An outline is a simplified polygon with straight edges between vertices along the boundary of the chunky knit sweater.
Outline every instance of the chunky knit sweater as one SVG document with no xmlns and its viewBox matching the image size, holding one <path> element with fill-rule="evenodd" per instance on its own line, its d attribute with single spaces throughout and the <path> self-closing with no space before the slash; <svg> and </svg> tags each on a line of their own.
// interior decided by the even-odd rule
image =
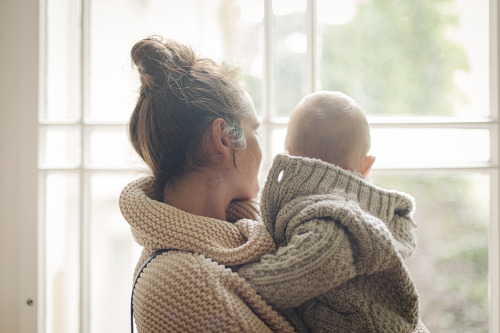
<svg viewBox="0 0 500 333">
<path fill-rule="evenodd" d="M 162 332 L 294 332 L 292 326 L 266 303 L 247 282 L 225 266 L 235 266 L 254 260 L 263 254 L 271 252 L 275 249 L 272 239 L 259 219 L 257 206 L 250 202 L 233 202 L 227 212 L 227 218 L 235 223 L 190 214 L 156 200 L 150 191 L 151 178 L 147 177 L 133 182 L 124 189 L 120 197 L 120 208 L 123 215 L 130 224 L 134 238 L 144 248 L 135 272 L 149 255 L 157 249 L 176 249 L 180 251 L 169 251 L 155 258 L 143 271 L 137 283 L 134 294 L 134 316 L 139 333 Z"/>
<path fill-rule="evenodd" d="M 271 304 L 281 311 L 301 332 L 398 332 L 427 331 L 419 321 L 417 291 L 402 260 L 411 255 L 416 247 L 413 231 L 416 225 L 412 218 L 414 205 L 412 197 L 406 194 L 377 187 L 353 173 L 319 160 L 278 154 L 274 161 L 262 193 L 261 210 L 263 220 L 278 246 L 278 251 L 274 254 L 263 256 L 259 262 L 247 264 L 239 269 L 239 273 Z"/>
</svg>

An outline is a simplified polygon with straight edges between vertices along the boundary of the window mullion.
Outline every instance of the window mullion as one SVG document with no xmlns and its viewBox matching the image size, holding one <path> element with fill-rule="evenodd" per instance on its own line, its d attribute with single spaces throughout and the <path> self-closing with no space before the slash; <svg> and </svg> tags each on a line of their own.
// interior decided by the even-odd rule
<svg viewBox="0 0 500 333">
<path fill-rule="evenodd" d="M 273 38 L 272 34 L 273 30 L 272 27 L 273 21 L 272 0 L 268 1 L 264 0 L 264 56 L 263 63 L 264 61 L 263 86 L 263 97 L 264 101 L 263 106 L 263 126 L 265 141 L 263 142 L 264 146 L 264 150 L 267 154 L 264 165 L 261 167 L 266 171 L 271 162 L 271 148 L 272 126 L 270 126 L 271 122 L 271 113 L 274 106 L 272 102 L 273 80 L 272 64 Z"/>
<path fill-rule="evenodd" d="M 369 115 L 368 119 L 371 128 L 445 128 L 468 129 L 491 129 L 497 126 L 498 121 L 493 118 L 460 118 L 456 117 L 444 118 L 422 117 L 406 117 L 402 118 L 392 117 L 370 117 Z"/>
<path fill-rule="evenodd" d="M 307 5 L 306 19 L 307 21 L 306 27 L 307 39 L 307 88 L 309 94 L 317 90 L 317 74 L 316 70 L 317 62 L 317 58 L 316 54 L 317 50 L 317 38 L 318 40 L 317 28 L 316 0 L 308 0 Z"/>
<path fill-rule="evenodd" d="M 490 234 L 489 257 L 489 285 L 490 289 L 489 302 L 489 324 L 490 332 L 500 333 L 500 241 L 500 207 L 499 203 L 500 197 L 500 179 L 499 172 L 500 144 L 500 126 L 498 121 L 500 117 L 499 86 L 500 69 L 499 46 L 498 38 L 500 37 L 498 32 L 499 26 L 500 9 L 496 0 L 490 0 L 490 37 L 489 41 L 490 45 L 490 110 L 491 118 L 495 123 L 490 132 L 491 161 L 496 167 L 490 174 Z"/>
<path fill-rule="evenodd" d="M 478 164 L 471 166 L 461 166 L 459 165 L 451 167 L 429 166 L 424 166 L 416 168 L 408 167 L 386 168 L 379 168 L 375 165 L 372 170 L 372 174 L 409 174 L 413 175 L 424 174 L 422 175 L 431 174 L 452 174 L 475 173 L 488 173 L 494 172 L 498 169 L 494 166 L 487 164 Z"/>
<path fill-rule="evenodd" d="M 89 90 L 90 80 L 89 75 L 90 71 L 89 64 L 90 49 L 89 51 L 90 39 L 90 0 L 81 0 L 81 33 L 80 40 L 81 56 L 80 54 L 81 78 L 80 86 L 81 92 L 80 119 L 80 160 L 79 177 L 80 187 L 79 214 L 80 236 L 79 234 L 80 248 L 80 333 L 86 333 L 90 332 L 90 289 L 89 281 L 90 276 L 89 267 L 90 250 L 89 246 L 90 242 L 89 237 L 89 223 L 87 223 L 88 193 L 89 189 L 88 182 L 88 177 L 85 164 L 87 151 L 87 139 L 85 133 L 86 126 L 85 119 L 89 105 Z"/>
</svg>

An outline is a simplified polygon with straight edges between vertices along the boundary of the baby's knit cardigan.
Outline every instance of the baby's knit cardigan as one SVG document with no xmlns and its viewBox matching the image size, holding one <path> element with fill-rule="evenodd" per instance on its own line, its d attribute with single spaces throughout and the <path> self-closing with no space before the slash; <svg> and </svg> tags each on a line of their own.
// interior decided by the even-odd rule
<svg viewBox="0 0 500 333">
<path fill-rule="evenodd" d="M 274 161 L 263 190 L 261 201 L 262 217 L 278 246 L 276 254 L 262 256 L 261 261 L 245 265 L 237 271 L 271 304 L 282 311 L 300 332 L 413 332 L 426 332 L 427 328 L 419 320 L 417 291 L 402 260 L 411 255 L 416 247 L 413 229 L 417 226 L 412 218 L 414 205 L 413 198 L 406 194 L 377 187 L 353 173 L 319 160 L 283 155 L 278 155 Z"/>
<path fill-rule="evenodd" d="M 150 191 L 152 178 L 146 177 L 133 182 L 124 189 L 120 197 L 120 208 L 123 215 L 130 224 L 134 238 L 144 248 L 136 268 L 136 272 L 147 256 L 158 249 L 176 249 L 181 251 L 169 251 L 154 259 L 143 271 L 137 283 L 134 294 L 134 315 L 139 333 L 187 332 L 294 332 L 292 326 L 266 303 L 245 280 L 225 266 L 236 266 L 259 258 L 262 254 L 271 252 L 275 249 L 272 239 L 259 219 L 257 205 L 250 202 L 233 202 L 227 212 L 227 218 L 235 223 L 190 214 L 156 200 Z"/>
</svg>

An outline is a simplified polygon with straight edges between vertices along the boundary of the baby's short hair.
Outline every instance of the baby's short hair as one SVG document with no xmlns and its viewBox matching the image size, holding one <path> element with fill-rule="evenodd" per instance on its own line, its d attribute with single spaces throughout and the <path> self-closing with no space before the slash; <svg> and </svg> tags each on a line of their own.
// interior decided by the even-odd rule
<svg viewBox="0 0 500 333">
<path fill-rule="evenodd" d="M 340 92 L 320 91 L 308 95 L 301 100 L 291 115 L 284 147 L 292 155 L 321 159 L 326 162 L 334 164 L 346 169 L 358 171 L 361 160 L 369 151 L 371 142 L 369 125 L 362 109 L 352 98 Z"/>
</svg>

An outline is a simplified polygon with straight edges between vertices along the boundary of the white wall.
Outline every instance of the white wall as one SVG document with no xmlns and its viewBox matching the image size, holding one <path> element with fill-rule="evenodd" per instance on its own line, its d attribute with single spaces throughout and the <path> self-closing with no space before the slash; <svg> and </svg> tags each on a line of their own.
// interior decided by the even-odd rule
<svg viewBox="0 0 500 333">
<path fill-rule="evenodd" d="M 0 7 L 0 332 L 11 333 L 32 333 L 37 331 L 37 238 L 36 233 L 37 223 L 37 121 L 39 85 L 39 0 L 0 0 Z M 32 306 L 27 305 L 28 298 L 34 301 Z"/>
</svg>

